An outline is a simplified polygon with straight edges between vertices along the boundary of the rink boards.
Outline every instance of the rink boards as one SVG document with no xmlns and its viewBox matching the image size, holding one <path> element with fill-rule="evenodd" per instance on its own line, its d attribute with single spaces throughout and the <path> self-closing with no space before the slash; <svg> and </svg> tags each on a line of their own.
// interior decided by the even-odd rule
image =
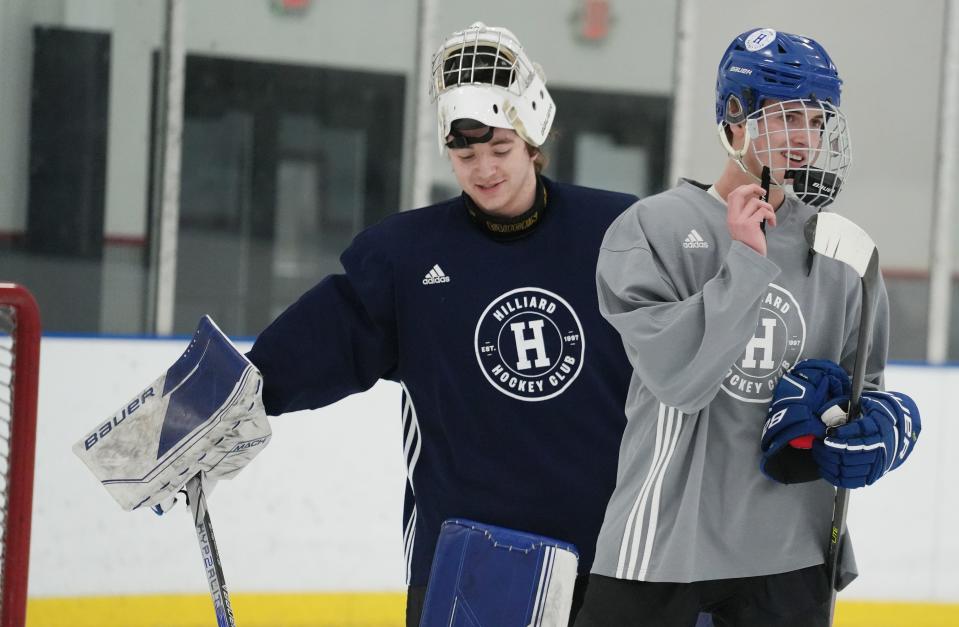
<svg viewBox="0 0 959 627">
<path fill-rule="evenodd" d="M 273 420 L 274 442 L 233 482 L 221 482 L 208 501 L 238 619 L 241 625 L 401 625 L 403 613 L 402 495 L 405 478 L 401 440 L 399 385 L 383 382 L 367 392 L 318 411 L 293 414 Z M 194 533 L 181 504 L 162 518 L 147 512 L 123 513 L 69 450 L 81 433 L 111 414 L 134 391 L 153 379 L 181 353 L 185 341 L 45 337 L 42 344 L 37 460 L 28 625 L 208 625 L 209 602 Z M 959 625 L 959 537 L 949 532 L 959 527 L 959 501 L 949 477 L 959 476 L 959 461 L 948 454 L 959 429 L 949 418 L 949 392 L 959 389 L 959 368 L 898 364 L 889 367 L 886 387 L 913 394 L 923 414 L 923 435 L 910 462 L 872 488 L 852 493 L 850 522 L 862 576 L 842 595 L 839 615 L 842 625 Z M 894 622 L 898 612 L 907 612 L 908 622 Z"/>
</svg>

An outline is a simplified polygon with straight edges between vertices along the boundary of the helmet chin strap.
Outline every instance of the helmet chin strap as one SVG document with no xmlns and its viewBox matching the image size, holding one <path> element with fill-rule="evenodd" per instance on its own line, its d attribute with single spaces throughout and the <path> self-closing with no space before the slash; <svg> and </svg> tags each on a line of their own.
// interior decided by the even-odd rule
<svg viewBox="0 0 959 627">
<path fill-rule="evenodd" d="M 749 152 L 752 144 L 752 137 L 758 135 L 758 124 L 756 120 L 748 117 L 745 124 L 745 130 L 742 148 L 738 149 L 734 148 L 729 141 L 726 134 L 726 128 L 724 122 L 719 123 L 717 129 L 720 142 L 726 151 L 728 155 L 739 167 L 742 171 L 753 179 L 757 184 L 762 182 L 761 177 L 750 171 L 744 162 L 744 159 Z M 782 189 L 786 195 L 794 195 L 787 186 L 770 177 L 771 184 Z M 763 166 L 757 155 L 756 160 Z"/>
</svg>

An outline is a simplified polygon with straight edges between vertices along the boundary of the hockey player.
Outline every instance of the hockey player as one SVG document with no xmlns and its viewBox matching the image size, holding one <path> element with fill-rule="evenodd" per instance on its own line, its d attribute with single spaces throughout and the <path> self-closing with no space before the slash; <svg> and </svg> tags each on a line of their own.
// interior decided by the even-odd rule
<svg viewBox="0 0 959 627">
<path fill-rule="evenodd" d="M 617 453 L 625 421 L 623 409 L 631 371 L 618 335 L 601 316 L 596 305 L 594 269 L 602 236 L 612 221 L 637 199 L 633 196 L 557 183 L 541 176 L 542 149 L 556 112 L 540 68 L 530 61 L 512 32 L 478 23 L 447 38 L 433 59 L 431 91 L 437 105 L 440 146 L 448 155 L 463 194 L 435 205 L 394 215 L 360 233 L 341 257 L 345 273 L 324 278 L 261 332 L 248 356 L 263 375 L 265 409 L 271 415 L 324 406 L 387 379 L 402 384 L 402 417 L 408 478 L 403 527 L 408 582 L 407 625 L 418 625 L 436 542 L 443 520 L 457 517 L 545 535 L 575 544 L 579 551 L 580 599 L 607 501 L 614 485 Z"/>
<path fill-rule="evenodd" d="M 717 122 L 730 159 L 713 185 L 686 180 L 673 189 L 637 203 L 612 224 L 603 241 L 596 273 L 601 312 L 621 335 L 634 370 L 626 408 L 628 422 L 621 449 L 617 482 L 601 532 L 585 602 L 576 627 L 641 625 L 690 626 L 700 610 L 712 611 L 715 625 L 758 626 L 822 626 L 829 622 L 830 586 L 823 563 L 834 498 L 834 486 L 857 487 L 871 483 L 906 460 L 920 428 L 918 410 L 906 395 L 869 391 L 862 396 L 862 418 L 826 434 L 821 416 L 845 405 L 856 352 L 860 302 L 859 278 L 847 265 L 810 256 L 802 232 L 807 219 L 835 199 L 850 164 L 849 140 L 840 104 L 840 78 L 825 49 L 810 38 L 759 28 L 736 37 L 720 62 L 717 84 Z M 806 454 L 818 471 L 811 481 L 782 485 L 796 478 L 781 469 L 782 442 L 805 432 L 819 436 Z M 887 348 L 888 307 L 883 287 L 866 368 L 867 388 L 881 388 Z M 767 200 L 760 184 L 765 170 L 772 184 Z M 843 554 L 848 581 L 853 559 L 848 548 Z"/>
</svg>

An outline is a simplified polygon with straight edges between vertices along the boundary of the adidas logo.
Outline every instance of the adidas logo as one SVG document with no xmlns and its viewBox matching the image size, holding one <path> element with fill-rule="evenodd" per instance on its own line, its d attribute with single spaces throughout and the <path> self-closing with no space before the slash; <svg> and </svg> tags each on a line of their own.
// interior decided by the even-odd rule
<svg viewBox="0 0 959 627">
<path fill-rule="evenodd" d="M 444 273 L 437 263 L 425 276 L 422 282 L 425 285 L 444 283 L 450 283 L 450 277 Z"/>
<path fill-rule="evenodd" d="M 682 245 L 683 247 L 688 249 L 699 248 L 709 248 L 709 245 L 694 228 L 687 236 Z"/>
</svg>

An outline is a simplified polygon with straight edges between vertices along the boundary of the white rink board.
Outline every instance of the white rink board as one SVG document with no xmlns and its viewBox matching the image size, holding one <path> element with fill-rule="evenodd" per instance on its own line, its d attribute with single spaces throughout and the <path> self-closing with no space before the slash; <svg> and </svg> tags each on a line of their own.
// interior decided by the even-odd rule
<svg viewBox="0 0 959 627">
<path fill-rule="evenodd" d="M 405 573 L 402 551 L 402 500 L 405 472 L 402 453 L 399 385 L 382 382 L 369 391 L 323 409 L 273 418 L 274 441 L 236 480 L 220 483 L 208 501 L 231 592 L 279 591 L 294 592 L 403 590 Z M 203 593 L 206 589 L 196 539 L 182 503 L 163 518 L 148 512 L 124 513 L 70 450 L 72 444 L 164 371 L 187 345 L 184 340 L 76 339 L 46 337 L 42 344 L 36 481 L 29 595 L 36 597 L 164 593 Z M 922 412 L 925 427 L 916 452 L 905 466 L 870 489 L 853 491 L 849 513 L 861 576 L 842 596 L 848 599 L 918 600 L 959 602 L 959 538 L 959 500 L 951 478 L 959 477 L 959 460 L 947 454 L 947 444 L 959 436 L 959 428 L 948 419 L 947 390 L 959 389 L 959 369 L 893 365 L 887 372 L 887 388 L 913 394 Z"/>
<path fill-rule="evenodd" d="M 403 590 L 405 573 L 402 549 L 402 503 L 405 475 L 401 445 L 400 386 L 382 381 L 367 393 L 349 398 L 318 412 L 302 412 L 271 420 L 275 439 L 235 480 L 220 482 L 207 500 L 230 591 Z M 184 350 L 188 340 L 42 339 L 37 465 L 29 595 L 39 597 L 154 593 L 205 592 L 206 586 L 196 535 L 182 502 L 162 518 L 149 511 L 124 512 L 71 451 L 72 445 L 163 372 Z"/>
</svg>

